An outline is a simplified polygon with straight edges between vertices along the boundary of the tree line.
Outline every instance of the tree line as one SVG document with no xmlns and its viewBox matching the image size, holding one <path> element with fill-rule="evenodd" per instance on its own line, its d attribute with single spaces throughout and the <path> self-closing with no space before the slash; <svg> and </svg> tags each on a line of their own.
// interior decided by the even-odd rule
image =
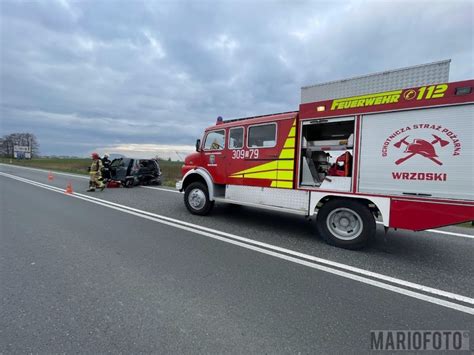
<svg viewBox="0 0 474 355">
<path fill-rule="evenodd" d="M 0 155 L 4 157 L 14 157 L 14 145 L 22 146 L 26 146 L 30 147 L 31 156 L 36 158 L 39 154 L 39 144 L 37 139 L 35 135 L 31 133 L 11 133 L 13 134 L 4 135 L 0 140 Z"/>
</svg>

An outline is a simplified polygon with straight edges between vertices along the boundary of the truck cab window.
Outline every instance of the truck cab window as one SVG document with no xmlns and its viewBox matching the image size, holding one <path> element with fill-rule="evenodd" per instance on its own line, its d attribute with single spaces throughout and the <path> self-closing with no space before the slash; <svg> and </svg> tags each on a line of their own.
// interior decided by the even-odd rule
<svg viewBox="0 0 474 355">
<path fill-rule="evenodd" d="M 243 141 L 244 131 L 243 127 L 238 127 L 236 128 L 231 128 L 229 131 L 229 141 L 228 145 L 229 149 L 239 149 L 243 148 Z"/>
<path fill-rule="evenodd" d="M 276 123 L 267 124 L 254 126 L 250 126 L 248 132 L 248 140 L 247 144 L 249 148 L 259 148 L 272 147 L 276 146 Z"/>
<path fill-rule="evenodd" d="M 204 146 L 204 150 L 220 150 L 224 149 L 225 143 L 225 130 L 219 130 L 217 131 L 212 131 L 207 134 Z"/>
</svg>

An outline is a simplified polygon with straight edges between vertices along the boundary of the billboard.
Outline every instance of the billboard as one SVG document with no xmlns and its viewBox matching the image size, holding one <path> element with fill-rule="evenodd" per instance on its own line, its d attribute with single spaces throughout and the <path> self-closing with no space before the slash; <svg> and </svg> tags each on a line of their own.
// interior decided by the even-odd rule
<svg viewBox="0 0 474 355">
<path fill-rule="evenodd" d="M 30 148 L 31 147 L 27 146 L 14 145 L 14 158 L 19 159 L 31 159 L 31 153 Z"/>
</svg>

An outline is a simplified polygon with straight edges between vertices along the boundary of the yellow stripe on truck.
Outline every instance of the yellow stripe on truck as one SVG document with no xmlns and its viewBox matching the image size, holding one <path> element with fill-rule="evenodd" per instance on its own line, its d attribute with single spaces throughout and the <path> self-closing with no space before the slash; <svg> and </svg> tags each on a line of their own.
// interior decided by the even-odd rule
<svg viewBox="0 0 474 355">
<path fill-rule="evenodd" d="M 294 161 L 292 160 L 278 160 L 278 169 L 293 170 L 294 166 Z"/>
<path fill-rule="evenodd" d="M 244 178 L 263 179 L 275 180 L 277 176 L 277 171 L 275 170 L 271 171 L 260 172 L 250 173 L 244 173 Z"/>
<path fill-rule="evenodd" d="M 293 186 L 293 182 L 291 181 L 273 181 L 271 185 L 271 187 L 284 188 L 291 189 Z"/>
<path fill-rule="evenodd" d="M 263 179 L 273 180 L 270 187 L 287 188 L 293 188 L 293 176 L 295 149 L 296 118 L 295 119 L 279 155 L 279 159 L 237 172 L 231 175 L 230 178 L 240 178 Z"/>
<path fill-rule="evenodd" d="M 285 147 L 281 152 L 279 158 L 280 159 L 293 159 L 294 157 L 294 148 L 286 149 Z"/>
<path fill-rule="evenodd" d="M 285 140 L 284 148 L 294 148 L 295 146 L 295 138 L 287 138 L 286 142 Z"/>
<path fill-rule="evenodd" d="M 283 170 L 278 170 L 277 173 L 277 180 L 292 180 L 293 178 L 293 171 Z"/>
<path fill-rule="evenodd" d="M 278 161 L 276 159 L 275 161 L 271 161 L 271 162 L 256 166 L 255 167 L 240 171 L 233 174 L 229 177 L 238 177 L 235 175 L 239 175 L 239 177 L 243 174 L 266 171 L 272 170 L 276 170 Z"/>
</svg>

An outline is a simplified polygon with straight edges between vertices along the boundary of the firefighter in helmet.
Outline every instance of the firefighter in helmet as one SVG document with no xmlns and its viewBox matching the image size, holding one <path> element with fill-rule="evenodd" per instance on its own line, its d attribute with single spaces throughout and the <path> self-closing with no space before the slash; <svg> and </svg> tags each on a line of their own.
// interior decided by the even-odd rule
<svg viewBox="0 0 474 355">
<path fill-rule="evenodd" d="M 107 153 L 105 153 L 101 160 L 102 162 L 103 167 L 102 170 L 102 175 L 103 181 L 107 182 L 111 178 L 110 173 L 110 167 L 111 161 L 109 158 L 109 154 Z"/>
<path fill-rule="evenodd" d="M 103 165 L 101 160 L 98 154 L 96 153 L 92 153 L 91 158 L 92 156 L 92 163 L 89 169 L 90 179 L 89 185 L 89 189 L 86 191 L 95 191 L 96 188 L 100 188 L 102 192 L 102 190 L 106 187 L 102 180 L 102 171 Z"/>
</svg>

